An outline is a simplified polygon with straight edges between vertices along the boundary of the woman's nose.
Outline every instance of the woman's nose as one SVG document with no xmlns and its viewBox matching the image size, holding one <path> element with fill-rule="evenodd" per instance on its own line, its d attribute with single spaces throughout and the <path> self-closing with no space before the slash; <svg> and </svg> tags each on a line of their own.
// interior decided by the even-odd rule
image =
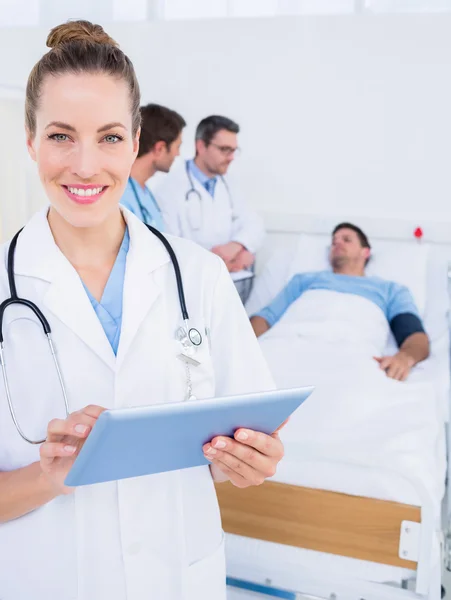
<svg viewBox="0 0 451 600">
<path fill-rule="evenodd" d="M 100 167 L 100 160 L 99 151 L 97 147 L 90 144 L 80 144 L 73 155 L 71 167 L 72 172 L 80 178 L 84 180 L 89 180 L 99 173 Z"/>
</svg>

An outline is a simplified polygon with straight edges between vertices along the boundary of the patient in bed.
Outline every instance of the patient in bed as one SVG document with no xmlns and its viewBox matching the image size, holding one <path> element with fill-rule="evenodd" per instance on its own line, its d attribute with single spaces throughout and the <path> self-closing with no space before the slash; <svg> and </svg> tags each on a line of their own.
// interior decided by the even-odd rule
<svg viewBox="0 0 451 600">
<path fill-rule="evenodd" d="M 332 271 L 328 271 L 296 274 L 271 303 L 250 319 L 257 337 L 266 333 L 275 325 L 284 320 L 286 313 L 295 310 L 304 314 L 309 313 L 310 331 L 304 329 L 300 334 L 308 334 L 316 331 L 326 335 L 329 321 L 335 329 L 337 324 L 342 330 L 343 340 L 348 344 L 353 342 L 354 336 L 356 345 L 363 342 L 366 334 L 374 341 L 374 328 L 380 329 L 382 342 L 374 351 L 378 351 L 385 346 L 385 330 L 391 330 L 398 347 L 398 352 L 392 356 L 374 356 L 380 367 L 390 378 L 401 381 L 406 379 L 414 365 L 426 359 L 429 354 L 429 341 L 411 294 L 407 288 L 396 283 L 365 275 L 365 267 L 370 259 L 371 248 L 367 237 L 361 229 L 351 223 L 340 223 L 333 232 L 329 259 Z M 355 328 L 356 322 L 351 323 L 350 315 L 354 305 L 357 312 L 363 305 L 360 324 Z M 321 291 L 327 293 L 326 312 L 321 297 Z M 358 330 L 357 337 L 351 326 Z M 306 300 L 310 292 L 310 303 Z M 338 299 L 349 298 L 344 302 Z M 318 325 L 315 331 L 315 321 Z"/>
</svg>

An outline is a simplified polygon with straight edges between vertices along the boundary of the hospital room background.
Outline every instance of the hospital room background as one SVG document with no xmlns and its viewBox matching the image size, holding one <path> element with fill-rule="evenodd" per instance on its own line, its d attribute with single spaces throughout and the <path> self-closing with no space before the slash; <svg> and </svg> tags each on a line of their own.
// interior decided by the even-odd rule
<svg viewBox="0 0 451 600">
<path fill-rule="evenodd" d="M 431 357 L 415 370 L 410 382 L 376 390 L 352 357 L 353 368 L 328 376 L 335 362 L 320 364 L 325 372 L 320 419 L 314 408 L 305 409 L 318 428 L 311 432 L 302 422 L 303 407 L 286 437 L 286 456 L 274 481 L 245 493 L 219 492 L 226 538 L 229 600 L 269 598 L 355 600 L 451 597 L 447 479 L 449 394 L 449 278 L 451 256 L 451 0 L 96 0 L 0 0 L 0 181 L 0 239 L 6 242 L 45 201 L 34 166 L 26 154 L 23 121 L 24 88 L 29 71 L 45 50 L 43 43 L 49 28 L 70 18 L 85 18 L 103 25 L 135 63 L 144 102 L 157 102 L 178 111 L 186 121 L 180 160 L 192 157 L 196 123 L 209 114 L 224 114 L 240 124 L 239 146 L 242 150 L 229 173 L 250 206 L 263 217 L 268 237 L 257 257 L 257 272 L 247 312 L 262 308 L 295 273 L 324 269 L 331 231 L 338 222 L 349 221 L 364 229 L 373 246 L 372 274 L 409 286 L 431 337 Z M 317 376 L 309 358 L 284 331 L 266 342 L 265 353 L 279 384 L 309 385 Z M 299 366 L 299 379 L 284 382 L 284 353 Z M 358 399 L 368 396 L 369 411 L 362 410 Z"/>
</svg>

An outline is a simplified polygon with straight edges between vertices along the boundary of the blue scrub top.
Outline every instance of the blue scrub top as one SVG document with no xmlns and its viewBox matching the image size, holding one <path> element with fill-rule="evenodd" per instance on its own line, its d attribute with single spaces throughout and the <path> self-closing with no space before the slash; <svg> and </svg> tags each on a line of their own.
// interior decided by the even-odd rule
<svg viewBox="0 0 451 600">
<path fill-rule="evenodd" d="M 95 299 L 89 291 L 83 282 L 82 282 L 87 294 L 115 354 L 117 353 L 121 331 L 123 302 L 123 293 L 126 265 L 126 260 L 129 247 L 129 234 L 127 228 L 124 237 L 114 265 L 107 282 L 100 303 Z"/>
<path fill-rule="evenodd" d="M 120 202 L 124 206 L 136 215 L 143 222 L 154 227 L 160 231 L 165 231 L 164 222 L 159 207 L 155 198 L 147 185 L 144 190 L 139 183 L 134 179 L 130 177 Z"/>
</svg>

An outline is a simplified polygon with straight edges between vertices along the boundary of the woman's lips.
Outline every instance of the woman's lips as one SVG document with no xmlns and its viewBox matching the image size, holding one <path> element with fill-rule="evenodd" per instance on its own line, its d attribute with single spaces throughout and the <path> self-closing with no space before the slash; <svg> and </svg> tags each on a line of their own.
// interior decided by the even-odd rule
<svg viewBox="0 0 451 600">
<path fill-rule="evenodd" d="M 92 204 L 99 200 L 109 186 L 98 185 L 93 184 L 84 186 L 78 185 L 62 185 L 62 187 L 69 198 L 78 204 L 86 205 L 88 204 Z"/>
</svg>

